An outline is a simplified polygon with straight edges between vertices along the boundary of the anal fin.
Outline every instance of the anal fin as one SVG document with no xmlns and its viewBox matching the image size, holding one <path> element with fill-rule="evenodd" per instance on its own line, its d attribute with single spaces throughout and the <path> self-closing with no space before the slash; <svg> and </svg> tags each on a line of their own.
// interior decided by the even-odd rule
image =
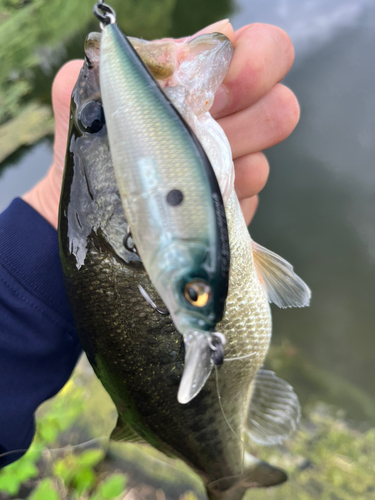
<svg viewBox="0 0 375 500">
<path fill-rule="evenodd" d="M 298 398 L 290 384 L 277 377 L 274 372 L 262 369 L 256 375 L 254 391 L 250 403 L 247 425 L 248 434 L 251 439 L 256 442 L 263 445 L 272 445 L 279 444 L 286 440 L 297 428 L 300 418 L 301 412 Z"/>
</svg>

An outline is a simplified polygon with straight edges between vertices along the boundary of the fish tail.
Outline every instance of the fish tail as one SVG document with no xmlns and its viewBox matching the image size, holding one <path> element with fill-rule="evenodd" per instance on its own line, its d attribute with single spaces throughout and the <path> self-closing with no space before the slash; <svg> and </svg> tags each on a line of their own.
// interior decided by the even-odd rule
<svg viewBox="0 0 375 500">
<path fill-rule="evenodd" d="M 209 500 L 242 500 L 247 490 L 251 488 L 258 488 L 275 486 L 284 483 L 287 479 L 287 474 L 282 470 L 256 458 L 246 453 L 246 458 L 247 466 L 237 483 L 230 488 L 224 491 L 219 490 L 220 482 L 219 480 L 206 486 L 206 492 Z"/>
</svg>

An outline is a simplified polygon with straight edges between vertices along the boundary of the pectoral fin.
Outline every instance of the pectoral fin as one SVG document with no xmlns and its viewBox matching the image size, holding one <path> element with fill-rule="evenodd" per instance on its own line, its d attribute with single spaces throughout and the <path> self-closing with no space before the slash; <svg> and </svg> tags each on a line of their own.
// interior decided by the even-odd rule
<svg viewBox="0 0 375 500">
<path fill-rule="evenodd" d="M 266 290 L 269 301 L 282 308 L 291 307 L 304 307 L 309 305 L 311 294 L 310 289 L 298 275 L 294 273 L 293 266 L 281 257 L 256 243 L 252 241 L 254 261 L 260 279 Z"/>
<path fill-rule="evenodd" d="M 254 391 L 250 403 L 250 407 L 247 424 L 248 433 L 250 438 L 257 443 L 264 445 L 270 445 L 279 444 L 286 440 L 293 431 L 295 431 L 299 422 L 301 413 L 298 398 L 293 389 L 288 383 L 279 378 L 271 371 L 260 369 L 256 377 Z"/>
<path fill-rule="evenodd" d="M 185 352 L 185 365 L 178 392 L 178 400 L 181 404 L 185 404 L 192 400 L 201 390 L 208 378 L 212 370 L 213 364 L 211 357 L 211 352 L 209 347 L 207 334 L 200 332 L 193 332 L 184 336 Z"/>
</svg>

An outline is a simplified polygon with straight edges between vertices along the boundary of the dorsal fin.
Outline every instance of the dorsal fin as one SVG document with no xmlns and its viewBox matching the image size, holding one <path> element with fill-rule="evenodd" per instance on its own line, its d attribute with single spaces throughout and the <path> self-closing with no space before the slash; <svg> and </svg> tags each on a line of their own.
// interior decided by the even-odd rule
<svg viewBox="0 0 375 500">
<path fill-rule="evenodd" d="M 291 307 L 304 307 L 309 305 L 311 294 L 310 289 L 298 275 L 294 273 L 292 265 L 283 258 L 254 242 L 252 242 L 254 261 L 259 277 L 266 290 L 269 301 L 282 308 Z"/>
<path fill-rule="evenodd" d="M 254 441 L 260 444 L 267 445 L 279 444 L 286 440 L 296 429 L 300 419 L 301 412 L 298 398 L 290 384 L 279 378 L 271 371 L 260 369 L 255 379 L 255 385 L 253 394 L 250 403 L 247 425 L 249 437 Z"/>
</svg>

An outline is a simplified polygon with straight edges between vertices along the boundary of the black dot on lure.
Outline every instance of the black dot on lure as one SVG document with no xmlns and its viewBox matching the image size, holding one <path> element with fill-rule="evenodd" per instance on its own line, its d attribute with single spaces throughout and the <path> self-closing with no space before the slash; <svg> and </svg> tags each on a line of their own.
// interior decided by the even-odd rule
<svg viewBox="0 0 375 500">
<path fill-rule="evenodd" d="M 184 198 L 184 197 L 183 193 L 179 190 L 177 189 L 173 189 L 167 194 L 166 199 L 167 203 L 172 206 L 177 206 L 181 204 Z"/>
</svg>

